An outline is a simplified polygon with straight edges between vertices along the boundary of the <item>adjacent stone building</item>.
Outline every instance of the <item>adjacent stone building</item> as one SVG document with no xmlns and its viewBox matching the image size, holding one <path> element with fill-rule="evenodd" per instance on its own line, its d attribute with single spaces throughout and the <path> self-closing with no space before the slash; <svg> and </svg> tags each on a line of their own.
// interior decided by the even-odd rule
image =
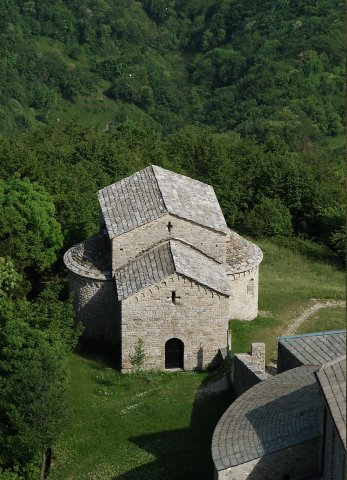
<svg viewBox="0 0 347 480">
<path fill-rule="evenodd" d="M 217 362 L 219 351 L 227 346 L 228 319 L 233 318 L 251 320 L 257 316 L 258 302 L 258 272 L 263 253 L 257 246 L 229 230 L 212 187 L 198 181 L 155 166 L 151 166 L 97 192 L 101 210 L 101 229 L 98 234 L 66 252 L 64 260 L 69 272 L 71 289 L 75 296 L 77 316 L 85 327 L 84 337 L 120 345 L 122 370 L 127 372 L 131 367 L 130 357 L 139 339 L 143 339 L 146 356 L 144 367 L 148 369 L 183 368 L 190 369 Z"/>
<path fill-rule="evenodd" d="M 252 356 L 240 353 L 235 357 L 234 386 L 237 391 L 244 392 L 226 411 L 216 426 L 212 442 L 212 455 L 215 467 L 215 479 L 222 480 L 323 480 L 345 480 L 346 448 L 346 331 L 334 331 L 292 336 L 280 337 L 278 345 L 278 355 L 279 375 L 272 376 L 264 373 L 263 352 L 262 344 L 252 344 Z"/>
</svg>

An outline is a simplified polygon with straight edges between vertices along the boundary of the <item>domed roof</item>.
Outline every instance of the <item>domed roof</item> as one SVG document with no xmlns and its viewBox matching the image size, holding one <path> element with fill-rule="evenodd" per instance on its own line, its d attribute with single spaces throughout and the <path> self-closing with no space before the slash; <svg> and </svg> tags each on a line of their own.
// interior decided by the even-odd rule
<svg viewBox="0 0 347 480">
<path fill-rule="evenodd" d="M 262 250 L 256 245 L 230 229 L 227 237 L 226 268 L 227 274 L 241 273 L 252 269 L 260 264 L 263 258 Z"/>
<path fill-rule="evenodd" d="M 89 278 L 100 280 L 108 280 L 112 278 L 111 255 L 111 249 L 110 240 L 106 230 L 102 230 L 100 233 L 70 248 L 64 255 L 64 262 L 67 268 L 77 274 Z"/>
<path fill-rule="evenodd" d="M 319 437 L 320 432 L 318 419 L 321 409 L 321 403 L 317 384 L 315 380 L 314 373 L 317 367 L 303 366 L 285 372 L 263 381 L 252 387 L 237 399 L 226 411 L 219 421 L 214 432 L 212 444 L 212 454 L 215 467 L 219 471 L 241 464 L 307 441 Z"/>
</svg>

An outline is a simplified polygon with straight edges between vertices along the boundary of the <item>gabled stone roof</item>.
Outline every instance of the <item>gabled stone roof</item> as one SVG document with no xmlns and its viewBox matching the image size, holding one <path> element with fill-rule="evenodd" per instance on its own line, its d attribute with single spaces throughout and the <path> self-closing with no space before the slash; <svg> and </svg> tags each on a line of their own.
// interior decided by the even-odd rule
<svg viewBox="0 0 347 480">
<path fill-rule="evenodd" d="M 226 411 L 219 421 L 214 432 L 212 442 L 212 455 L 215 466 L 218 471 L 232 467 L 307 441 L 319 437 L 320 433 L 318 419 L 321 408 L 318 386 L 314 376 L 315 367 L 302 366 L 272 377 L 259 383 L 240 396 Z"/>
<path fill-rule="evenodd" d="M 136 258 L 127 264 L 116 270 L 115 277 L 118 299 L 123 300 L 147 287 L 158 283 L 174 273 L 181 275 L 208 288 L 226 296 L 230 296 L 230 289 L 224 267 L 220 264 L 202 254 L 193 248 L 181 242 L 172 240 L 164 243 L 157 247 Z"/>
<path fill-rule="evenodd" d="M 109 235 L 111 239 L 133 229 L 150 222 L 163 215 L 169 213 L 192 222 L 226 234 L 228 230 L 226 223 L 214 191 L 211 186 L 190 178 L 153 165 L 142 170 L 120 181 L 102 189 L 98 193 L 98 198 Z"/>
<path fill-rule="evenodd" d="M 301 335 L 282 337 L 278 339 L 279 344 L 283 345 L 302 365 L 315 365 L 319 366 L 327 363 L 346 353 L 346 330 L 341 331 L 321 332 Z"/>
<path fill-rule="evenodd" d="M 111 251 L 110 240 L 105 229 L 103 231 L 79 244 L 72 247 L 64 254 L 64 263 L 69 270 L 81 276 L 98 280 L 108 280 L 112 278 L 111 257 Z"/>
<path fill-rule="evenodd" d="M 344 447 L 346 450 L 346 356 L 343 356 L 323 366 L 316 374 L 317 379 L 332 417 L 335 424 Z"/>
<path fill-rule="evenodd" d="M 262 250 L 255 244 L 247 240 L 230 229 L 227 238 L 226 265 L 226 270 L 228 274 L 233 274 L 245 272 L 259 265 L 263 258 Z"/>
</svg>

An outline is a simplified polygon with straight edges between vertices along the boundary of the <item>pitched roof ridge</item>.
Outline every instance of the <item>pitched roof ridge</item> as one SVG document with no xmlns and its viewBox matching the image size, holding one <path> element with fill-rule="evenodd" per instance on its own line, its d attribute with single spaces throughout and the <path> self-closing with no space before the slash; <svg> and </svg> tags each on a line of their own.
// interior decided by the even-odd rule
<svg viewBox="0 0 347 480">
<path fill-rule="evenodd" d="M 199 253 L 208 259 L 212 261 L 218 265 L 223 265 L 224 267 L 224 263 L 217 260 L 213 257 L 198 249 L 197 247 L 181 238 L 171 238 L 169 239 L 169 243 L 172 242 L 177 242 L 186 246 L 196 252 Z"/>
<path fill-rule="evenodd" d="M 155 168 L 159 168 L 161 169 L 163 168 L 156 165 L 152 164 L 148 167 L 151 168 L 153 175 L 154 178 L 158 188 L 158 190 L 160 193 L 161 198 L 163 202 L 164 207 L 167 213 L 169 213 L 169 211 L 165 202 L 165 200 L 161 189 L 155 172 Z M 164 168 L 163 170 L 165 170 Z"/>
<path fill-rule="evenodd" d="M 340 363 L 342 360 L 346 360 L 346 354 L 344 354 L 322 365 L 316 373 L 318 374 L 320 371 L 324 371 L 327 368 L 334 366 L 334 364 Z"/>
</svg>

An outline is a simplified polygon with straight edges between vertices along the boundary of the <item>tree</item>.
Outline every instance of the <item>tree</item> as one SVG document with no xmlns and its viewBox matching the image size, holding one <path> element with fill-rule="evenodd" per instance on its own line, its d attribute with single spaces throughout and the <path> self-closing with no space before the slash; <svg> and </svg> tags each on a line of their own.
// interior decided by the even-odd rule
<svg viewBox="0 0 347 480">
<path fill-rule="evenodd" d="M 21 179 L 17 174 L 5 181 L 0 181 L 0 203 L 2 214 L 0 218 L 0 253 L 11 257 L 21 269 L 29 267 L 41 272 L 51 266 L 56 260 L 56 254 L 63 243 L 63 238 L 60 225 L 56 219 L 55 207 L 50 196 L 41 185 L 35 182 L 30 182 L 27 178 Z"/>
<path fill-rule="evenodd" d="M 286 236 L 292 235 L 293 231 L 291 217 L 289 210 L 284 206 L 280 200 L 276 198 L 272 199 L 265 197 L 247 214 L 245 222 L 245 229 L 249 233 L 257 238 L 267 237 Z"/>
<path fill-rule="evenodd" d="M 47 449 L 51 448 L 62 428 L 66 413 L 65 395 L 66 385 L 66 371 L 65 364 L 66 354 L 75 347 L 81 330 L 74 323 L 74 316 L 71 302 L 64 302 L 58 299 L 62 288 L 58 282 L 47 287 L 32 303 L 25 299 L 12 299 L 7 296 L 0 297 L 0 473 L 2 467 L 10 480 L 32 480 L 44 475 Z M 14 472 L 18 474 L 18 478 L 14 476 Z"/>
<path fill-rule="evenodd" d="M 23 280 L 22 276 L 15 270 L 13 261 L 9 258 L 0 257 L 0 297 L 7 296 L 12 296 L 13 294 L 18 288 L 20 284 Z"/>
<path fill-rule="evenodd" d="M 39 451 L 42 456 L 40 480 L 44 480 L 46 462 L 46 453 L 56 439 L 62 428 L 66 411 L 65 397 L 66 377 L 64 358 L 65 351 L 63 343 L 56 339 L 53 343 L 42 331 L 32 328 L 25 322 L 18 320 L 9 320 L 1 330 L 0 339 L 0 442 L 1 452 L 0 461 L 6 467 L 17 465 L 23 466 L 33 461 Z"/>
</svg>

